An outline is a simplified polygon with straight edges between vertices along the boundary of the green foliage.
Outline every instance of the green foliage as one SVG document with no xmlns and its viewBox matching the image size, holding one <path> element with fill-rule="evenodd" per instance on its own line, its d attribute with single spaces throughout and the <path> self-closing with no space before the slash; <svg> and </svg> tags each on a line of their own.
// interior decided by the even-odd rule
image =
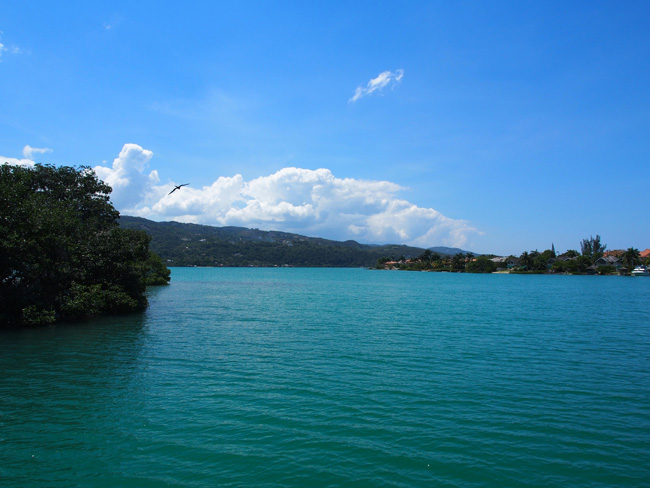
<svg viewBox="0 0 650 488">
<path fill-rule="evenodd" d="M 585 270 L 588 264 L 582 267 L 578 259 L 570 259 L 565 261 L 557 261 L 553 264 L 552 269 L 554 272 L 561 273 L 567 273 L 572 274 L 579 273 Z"/>
<path fill-rule="evenodd" d="M 171 272 L 164 264 L 162 260 L 158 255 L 151 251 L 149 251 L 149 258 L 147 261 L 147 265 L 144 273 L 145 283 L 148 286 L 154 286 L 165 285 L 169 284 Z"/>
<path fill-rule="evenodd" d="M 542 252 L 541 255 L 545 261 L 546 262 L 551 259 L 556 257 L 556 254 L 554 250 L 546 250 Z"/>
<path fill-rule="evenodd" d="M 585 272 L 585 271 L 591 264 L 591 259 L 586 256 L 579 256 L 577 259 L 578 271 L 581 272 Z"/>
<path fill-rule="evenodd" d="M 583 239 L 581 243 L 581 251 L 582 255 L 589 258 L 592 264 L 604 254 L 604 252 L 608 245 L 601 243 L 601 238 L 598 234 L 594 239 L 591 235 L 589 239 Z"/>
<path fill-rule="evenodd" d="M 45 325 L 54 323 L 56 320 L 54 310 L 44 309 L 35 304 L 27 307 L 22 310 L 22 318 L 23 324 L 27 326 L 38 325 Z"/>
<path fill-rule="evenodd" d="M 89 318 L 99 314 L 103 308 L 104 300 L 103 291 L 101 285 L 97 284 L 93 285 L 84 285 L 76 283 L 72 283 L 70 287 L 60 300 L 60 312 L 70 319 L 80 319 Z"/>
<path fill-rule="evenodd" d="M 587 268 L 591 263 L 589 258 L 585 256 L 579 256 L 576 258 L 574 258 L 563 261 L 557 261 L 553 264 L 552 268 L 553 272 L 559 273 L 563 273 L 574 274 L 584 273 Z"/>
<path fill-rule="evenodd" d="M 119 214 L 109 201 L 110 187 L 101 182 L 89 168 L 56 167 L 39 165 L 29 168 L 4 164 L 0 166 L 0 326 L 35 325 L 51 323 L 57 320 L 79 320 L 106 313 L 120 313 L 143 309 L 147 304 L 145 293 L 145 274 L 152 273 L 148 246 L 150 238 L 144 233 L 119 228 L 117 221 Z"/>
<path fill-rule="evenodd" d="M 427 249 L 425 249 L 425 250 L 418 258 L 418 260 L 425 262 L 430 262 L 432 259 L 433 254 L 431 250 Z"/>
<path fill-rule="evenodd" d="M 603 275 L 611 274 L 615 274 L 617 272 L 616 267 L 608 265 L 603 265 L 605 266 L 599 266 L 598 269 L 598 274 Z"/>
<path fill-rule="evenodd" d="M 563 273 L 567 271 L 566 268 L 566 263 L 569 261 L 556 261 L 552 266 L 551 268 L 552 272 L 557 273 Z"/>
<path fill-rule="evenodd" d="M 465 269 L 466 258 L 465 254 L 461 253 L 457 253 L 452 257 L 451 262 L 451 266 L 454 271 L 461 271 Z"/>
<path fill-rule="evenodd" d="M 543 254 L 538 253 L 533 260 L 532 269 L 532 270 L 537 271 L 543 271 L 547 269 L 547 265 L 548 259 L 545 258 Z"/>
<path fill-rule="evenodd" d="M 470 261 L 466 266 L 466 271 L 469 273 L 490 273 L 496 271 L 497 267 L 496 263 L 490 260 L 489 256 L 478 256 L 475 261 Z"/>
<path fill-rule="evenodd" d="M 640 263 L 640 253 L 638 249 L 631 247 L 626 250 L 622 257 L 622 260 L 625 266 L 627 266 L 629 270 L 631 270 Z"/>
</svg>

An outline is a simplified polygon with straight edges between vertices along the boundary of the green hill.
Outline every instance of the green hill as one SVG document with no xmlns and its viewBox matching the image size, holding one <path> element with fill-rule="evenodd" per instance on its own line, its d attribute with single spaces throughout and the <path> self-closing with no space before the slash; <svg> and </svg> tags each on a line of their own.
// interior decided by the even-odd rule
<svg viewBox="0 0 650 488">
<path fill-rule="evenodd" d="M 309 267 L 364 267 L 373 266 L 380 257 L 415 257 L 420 255 L 425 249 L 401 245 L 384 245 L 378 246 L 361 244 L 355 241 L 336 241 L 277 231 L 264 231 L 239 227 L 221 227 L 173 222 L 156 222 L 139 217 L 121 216 L 119 222 L 122 227 L 131 229 L 144 230 L 152 237 L 150 248 L 162 258 L 168 266 L 284 266 Z"/>
<path fill-rule="evenodd" d="M 447 256 L 452 256 L 456 254 L 467 254 L 471 252 L 458 248 L 454 248 L 442 246 L 438 246 L 436 247 L 432 247 L 428 249 L 442 256 L 449 255 Z M 471 253 L 475 255 L 480 255 L 475 253 Z"/>
</svg>

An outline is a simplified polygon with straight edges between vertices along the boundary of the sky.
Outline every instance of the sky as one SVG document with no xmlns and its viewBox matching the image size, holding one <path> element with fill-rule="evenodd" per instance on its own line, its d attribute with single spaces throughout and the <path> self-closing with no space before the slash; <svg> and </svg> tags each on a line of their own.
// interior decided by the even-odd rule
<svg viewBox="0 0 650 488">
<path fill-rule="evenodd" d="M 359 242 L 459 247 L 477 253 L 516 254 L 537 249 L 580 249 L 580 240 L 599 234 L 610 249 L 650 248 L 650 227 L 647 220 L 650 141 L 650 2 L 553 1 L 535 2 L 281 2 L 28 2 L 7 0 L 0 4 L 0 162 L 30 166 L 36 163 L 90 167 L 113 188 L 111 200 L 122 214 L 219 226 L 233 225 Z M 190 184 L 169 195 L 175 184 Z"/>
</svg>

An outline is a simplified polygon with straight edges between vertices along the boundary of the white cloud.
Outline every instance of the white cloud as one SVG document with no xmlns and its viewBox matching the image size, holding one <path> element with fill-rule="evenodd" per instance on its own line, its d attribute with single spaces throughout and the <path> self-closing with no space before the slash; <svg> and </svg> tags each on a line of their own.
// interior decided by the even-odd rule
<svg viewBox="0 0 650 488">
<path fill-rule="evenodd" d="M 149 198 L 150 191 L 157 195 L 154 186 L 159 180 L 157 171 L 153 170 L 147 174 L 144 173 L 153 154 L 151 151 L 144 149 L 138 145 L 129 143 L 124 145 L 119 155 L 113 162 L 112 167 L 96 166 L 94 169 L 98 177 L 113 188 L 111 199 L 118 209 L 123 209 L 127 212 L 135 212 L 137 207 L 144 199 Z"/>
<path fill-rule="evenodd" d="M 2 156 L 0 156 L 0 164 L 2 164 L 6 163 L 11 165 L 15 165 L 26 166 L 30 167 L 35 165 L 35 161 L 28 159 L 21 159 Z"/>
<path fill-rule="evenodd" d="M 349 99 L 349 103 L 355 102 L 362 97 L 369 95 L 376 91 L 381 92 L 386 86 L 390 85 L 394 87 L 402 79 L 404 72 L 402 69 L 397 69 L 394 73 L 390 71 L 385 71 L 379 74 L 377 77 L 370 80 L 365 87 L 361 86 L 361 85 L 357 87 L 353 96 Z"/>
<path fill-rule="evenodd" d="M 33 158 L 33 154 L 41 154 L 45 153 L 52 152 L 52 149 L 48 148 L 36 148 L 26 145 L 23 149 L 22 154 L 23 152 L 24 159 L 10 157 L 0 156 L 0 164 L 7 163 L 11 165 L 17 165 L 31 167 L 36 164 Z"/>
<path fill-rule="evenodd" d="M 2 58 L 4 53 L 7 52 L 12 53 L 10 54 L 16 55 L 21 53 L 21 49 L 19 47 L 15 46 L 8 46 L 0 42 L 0 62 L 2 62 Z M 0 36 L 2 35 L 2 31 L 0 31 Z"/>
<path fill-rule="evenodd" d="M 120 24 L 122 23 L 123 19 L 121 16 L 117 15 L 112 15 L 111 18 L 105 21 L 101 24 L 104 30 L 109 31 L 117 29 Z"/>
<path fill-rule="evenodd" d="M 23 149 L 23 155 L 25 158 L 32 159 L 34 153 L 35 154 L 41 154 L 48 153 L 52 152 L 52 149 L 48 148 L 37 148 L 26 145 Z"/>
<path fill-rule="evenodd" d="M 340 240 L 354 239 L 364 243 L 405 243 L 424 247 L 436 245 L 464 246 L 471 237 L 481 234 L 466 221 L 449 218 L 430 208 L 421 208 L 397 196 L 406 189 L 392 182 L 335 177 L 329 169 L 312 170 L 293 167 L 284 168 L 272 174 L 247 181 L 240 175 L 219 178 L 210 185 L 201 187 L 186 186 L 169 195 L 175 183 L 159 184 L 158 172 L 146 169 L 153 153 L 133 144 L 126 144 L 111 168 L 100 166 L 95 167 L 96 174 L 114 188 L 112 200 L 121 213 L 159 220 L 171 220 L 220 226 L 231 225 L 291 232 Z"/>
</svg>

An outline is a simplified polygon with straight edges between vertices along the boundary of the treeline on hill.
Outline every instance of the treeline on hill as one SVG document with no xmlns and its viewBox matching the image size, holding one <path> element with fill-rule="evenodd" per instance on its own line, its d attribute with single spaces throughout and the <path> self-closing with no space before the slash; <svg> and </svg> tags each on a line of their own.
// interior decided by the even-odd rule
<svg viewBox="0 0 650 488">
<path fill-rule="evenodd" d="M 424 249 L 399 245 L 376 246 L 360 244 L 354 241 L 341 242 L 276 231 L 264 231 L 239 227 L 220 227 L 172 222 L 156 222 L 137 217 L 121 216 L 120 225 L 125 228 L 145 231 L 152 237 L 151 249 L 163 258 L 168 266 L 227 266 L 231 267 L 256 266 L 337 267 L 372 267 L 382 255 L 419 255 Z"/>
<path fill-rule="evenodd" d="M 119 214 L 109 200 L 111 188 L 99 180 L 89 168 L 56 167 L 38 164 L 32 168 L 2 164 L 0 168 L 0 327 L 41 325 L 63 320 L 79 320 L 105 314 L 123 313 L 141 310 L 147 306 L 145 285 L 168 283 L 170 273 L 160 258 L 149 250 L 150 237 L 146 233 L 120 228 L 117 222 Z"/>
</svg>

